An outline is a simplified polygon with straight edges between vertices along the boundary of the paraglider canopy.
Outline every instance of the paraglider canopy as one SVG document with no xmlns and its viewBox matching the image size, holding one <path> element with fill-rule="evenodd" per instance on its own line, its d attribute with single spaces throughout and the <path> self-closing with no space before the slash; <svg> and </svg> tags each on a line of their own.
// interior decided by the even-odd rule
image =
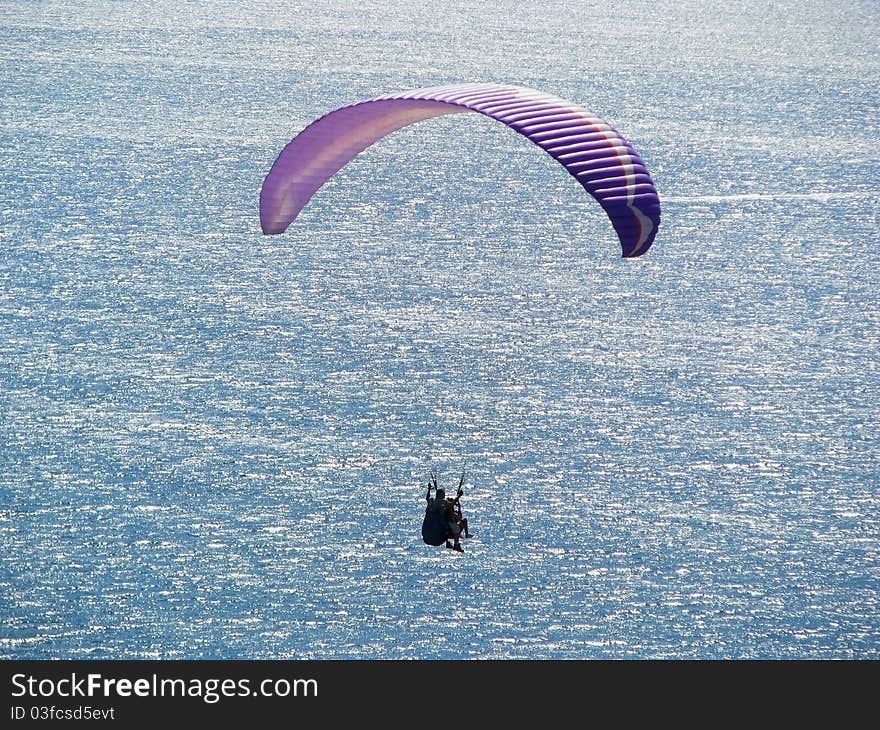
<svg viewBox="0 0 880 730">
<path fill-rule="evenodd" d="M 312 122 L 283 149 L 264 180 L 260 196 L 260 223 L 264 234 L 284 233 L 316 191 L 339 169 L 374 142 L 402 127 L 436 116 L 467 112 L 477 112 L 501 122 L 529 139 L 557 160 L 603 207 L 619 238 L 624 258 L 643 255 L 653 243 L 660 221 L 660 200 L 650 174 L 634 148 L 606 122 L 580 106 L 548 94 L 520 86 L 474 83 L 441 86 L 382 96 L 341 107 Z"/>
</svg>

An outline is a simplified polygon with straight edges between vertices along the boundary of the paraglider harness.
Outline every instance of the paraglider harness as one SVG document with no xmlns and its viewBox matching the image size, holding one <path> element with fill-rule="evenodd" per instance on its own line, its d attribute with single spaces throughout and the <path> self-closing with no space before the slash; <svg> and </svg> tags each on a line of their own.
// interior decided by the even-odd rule
<svg viewBox="0 0 880 730">
<path fill-rule="evenodd" d="M 432 489 L 436 492 L 438 488 L 436 475 L 432 472 L 428 485 L 426 500 L 428 501 L 422 526 L 422 536 L 425 543 L 434 546 L 441 546 L 454 537 L 449 528 L 449 517 L 446 509 L 435 509 L 431 496 Z M 463 486 L 465 476 L 463 472 L 459 482 L 455 498 L 452 502 L 454 519 L 459 523 L 463 520 L 460 502 L 460 497 L 464 495 Z"/>
</svg>

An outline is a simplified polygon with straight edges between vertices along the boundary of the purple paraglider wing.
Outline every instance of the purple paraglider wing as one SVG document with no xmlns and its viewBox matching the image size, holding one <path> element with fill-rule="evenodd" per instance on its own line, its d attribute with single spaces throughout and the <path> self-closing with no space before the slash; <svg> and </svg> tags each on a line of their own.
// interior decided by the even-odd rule
<svg viewBox="0 0 880 730">
<path fill-rule="evenodd" d="M 384 96 L 344 106 L 317 119 L 292 140 L 280 154 L 265 179 L 260 193 L 260 219 L 264 234 L 283 233 L 314 194 L 336 171 L 377 140 L 407 125 L 436 116 L 476 111 L 509 126 L 549 153 L 602 205 L 619 237 L 624 257 L 642 256 L 653 243 L 660 221 L 660 200 L 648 170 L 632 146 L 606 122 L 581 107 L 554 96 L 524 87 L 476 83 L 435 87 Z"/>
</svg>

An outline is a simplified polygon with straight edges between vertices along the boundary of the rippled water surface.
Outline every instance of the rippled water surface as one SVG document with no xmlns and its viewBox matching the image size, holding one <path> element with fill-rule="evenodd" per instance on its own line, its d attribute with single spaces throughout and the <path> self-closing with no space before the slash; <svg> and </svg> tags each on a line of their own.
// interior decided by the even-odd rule
<svg viewBox="0 0 880 730">
<path fill-rule="evenodd" d="M 878 562 L 878 234 L 880 113 L 877 3 L 653 3 L 429 4 L 368 2 L 353 3 L 5 2 L 0 15 L 0 652 L 5 658 L 880 658 L 880 566 Z M 262 237 L 256 208 L 261 181 L 284 143 L 315 117 L 346 102 L 398 90 L 459 81 L 515 82 L 570 98 L 605 118 L 632 142 L 654 175 L 665 208 L 661 231 L 647 256 L 624 261 L 607 218 L 562 168 L 522 137 L 477 114 L 438 118 L 397 132 L 363 154 L 322 188 L 285 236 Z M 419 530 L 430 469 L 450 488 L 467 468 L 465 507 L 475 534 L 462 555 L 422 544 Z"/>
</svg>

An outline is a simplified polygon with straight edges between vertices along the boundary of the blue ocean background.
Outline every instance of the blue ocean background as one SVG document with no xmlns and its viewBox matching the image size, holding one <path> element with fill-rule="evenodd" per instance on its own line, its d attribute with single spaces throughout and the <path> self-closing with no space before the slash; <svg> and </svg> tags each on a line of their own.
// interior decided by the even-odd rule
<svg viewBox="0 0 880 730">
<path fill-rule="evenodd" d="M 875 1 L 803 2 L 433 3 L 75 2 L 6 0 L 0 14 L 0 658 L 545 659 L 880 658 L 880 497 L 878 491 L 880 152 L 880 9 Z M 513 82 L 565 97 L 605 118 L 633 144 L 651 171 L 662 198 L 664 222 L 649 254 L 627 261 L 601 208 L 544 152 L 503 126 L 473 113 L 436 119 L 401 130 L 366 151 L 323 187 L 284 236 L 262 236 L 258 216 L 259 185 L 281 148 L 313 118 L 350 101 L 407 89 L 462 81 Z M 452 489 L 465 469 L 464 509 L 475 535 L 460 554 L 422 544 L 420 530 L 428 475 Z"/>
</svg>

